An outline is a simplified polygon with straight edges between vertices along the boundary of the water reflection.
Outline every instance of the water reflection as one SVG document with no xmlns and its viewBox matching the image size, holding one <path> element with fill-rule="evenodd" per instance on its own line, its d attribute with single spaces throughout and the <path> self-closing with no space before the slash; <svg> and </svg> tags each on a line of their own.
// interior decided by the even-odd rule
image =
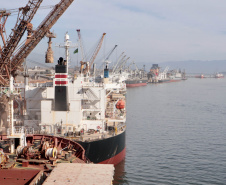
<svg viewBox="0 0 226 185">
<path fill-rule="evenodd" d="M 125 184 L 129 184 L 126 177 L 125 166 L 125 159 L 117 165 L 115 167 L 115 171 L 113 183 L 114 185 Z"/>
</svg>

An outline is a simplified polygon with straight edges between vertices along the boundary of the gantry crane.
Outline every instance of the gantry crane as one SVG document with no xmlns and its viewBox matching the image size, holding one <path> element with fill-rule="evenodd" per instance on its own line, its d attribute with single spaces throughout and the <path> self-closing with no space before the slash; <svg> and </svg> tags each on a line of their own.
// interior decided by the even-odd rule
<svg viewBox="0 0 226 185">
<path fill-rule="evenodd" d="M 51 11 L 41 23 L 35 31 L 31 30 L 29 33 L 29 37 L 27 40 L 13 56 L 12 57 L 12 52 L 14 51 L 20 40 L 22 36 L 21 35 L 25 32 L 27 23 L 30 23 L 30 21 L 33 17 L 38 8 L 38 7 L 42 1 L 43 0 L 29 0 L 29 1 L 28 5 L 24 8 L 22 10 L 22 15 L 21 20 L 24 20 L 24 17 L 27 17 L 28 22 L 24 23 L 24 21 L 18 21 L 21 23 L 17 23 L 14 29 L 12 36 L 10 36 L 7 43 L 5 48 L 2 51 L 0 67 L 0 85 L 8 85 L 9 83 L 9 78 L 10 74 L 14 76 L 16 71 L 21 65 L 23 61 L 37 45 L 41 40 L 49 31 L 56 22 L 71 4 L 74 0 L 62 0 L 57 4 L 55 5 Z M 15 35 L 19 35 L 19 39 L 15 38 Z M 17 40 L 17 42 L 14 41 Z"/>
</svg>

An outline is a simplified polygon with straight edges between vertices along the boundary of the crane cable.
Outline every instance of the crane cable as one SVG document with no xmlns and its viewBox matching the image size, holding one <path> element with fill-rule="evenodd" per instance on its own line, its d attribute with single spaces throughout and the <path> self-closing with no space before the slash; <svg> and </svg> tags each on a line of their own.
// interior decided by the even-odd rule
<svg viewBox="0 0 226 185">
<path fill-rule="evenodd" d="M 10 16 L 12 16 L 19 15 L 16 13 L 20 12 L 20 8 L 15 8 L 13 9 L 0 9 L 0 13 L 4 11 L 5 12 L 10 13 L 9 17 Z M 48 5 L 44 6 L 40 6 L 39 9 L 39 10 L 42 9 L 47 9 L 52 8 L 56 5 Z"/>
</svg>

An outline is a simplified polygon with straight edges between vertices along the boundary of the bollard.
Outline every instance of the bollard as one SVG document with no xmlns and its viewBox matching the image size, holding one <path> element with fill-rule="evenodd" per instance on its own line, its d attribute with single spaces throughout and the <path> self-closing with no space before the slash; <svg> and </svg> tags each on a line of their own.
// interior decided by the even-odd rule
<svg viewBox="0 0 226 185">
<path fill-rule="evenodd" d="M 29 163 L 27 160 L 24 160 L 22 163 L 22 167 L 28 167 Z"/>
<path fill-rule="evenodd" d="M 72 155 L 72 151 L 68 151 L 68 152 L 69 155 L 67 156 L 71 157 Z"/>
<path fill-rule="evenodd" d="M 68 160 L 68 155 L 70 154 L 66 153 L 65 154 L 65 160 Z"/>
</svg>

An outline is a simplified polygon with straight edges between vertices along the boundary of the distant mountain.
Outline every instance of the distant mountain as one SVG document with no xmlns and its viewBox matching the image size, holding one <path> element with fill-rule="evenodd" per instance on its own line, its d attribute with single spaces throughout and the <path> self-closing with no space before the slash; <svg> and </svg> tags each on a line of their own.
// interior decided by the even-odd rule
<svg viewBox="0 0 226 185">
<path fill-rule="evenodd" d="M 197 73 L 212 74 L 218 72 L 222 73 L 226 73 L 226 60 L 205 61 L 199 61 L 192 60 L 190 61 L 182 61 L 172 62 L 174 61 L 169 62 L 159 63 L 159 65 L 163 70 L 167 65 L 169 68 L 170 69 L 181 69 L 182 71 L 185 70 L 187 74 L 188 73 Z M 140 62 L 139 67 L 143 67 L 141 66 L 144 65 L 146 66 L 146 71 L 150 71 L 149 70 L 152 64 L 150 66 L 150 63 L 145 63 L 141 64 Z"/>
<path fill-rule="evenodd" d="M 226 60 L 221 60 L 203 61 L 195 60 L 191 60 L 189 61 L 174 61 L 159 63 L 141 62 L 137 62 L 136 65 L 141 69 L 145 64 L 145 71 L 149 71 L 153 63 L 154 64 L 159 64 L 159 66 L 163 69 L 167 66 L 169 67 L 169 71 L 171 69 L 178 69 L 185 70 L 186 73 L 196 73 L 201 74 L 199 73 L 208 74 L 213 74 L 217 72 L 226 74 Z M 58 58 L 54 58 L 54 63 L 52 64 L 46 64 L 45 61 L 45 54 L 41 55 L 34 52 L 33 52 L 28 56 L 27 61 L 27 65 L 30 67 L 38 66 L 46 68 L 48 67 L 50 68 L 54 67 L 57 63 Z"/>
</svg>

